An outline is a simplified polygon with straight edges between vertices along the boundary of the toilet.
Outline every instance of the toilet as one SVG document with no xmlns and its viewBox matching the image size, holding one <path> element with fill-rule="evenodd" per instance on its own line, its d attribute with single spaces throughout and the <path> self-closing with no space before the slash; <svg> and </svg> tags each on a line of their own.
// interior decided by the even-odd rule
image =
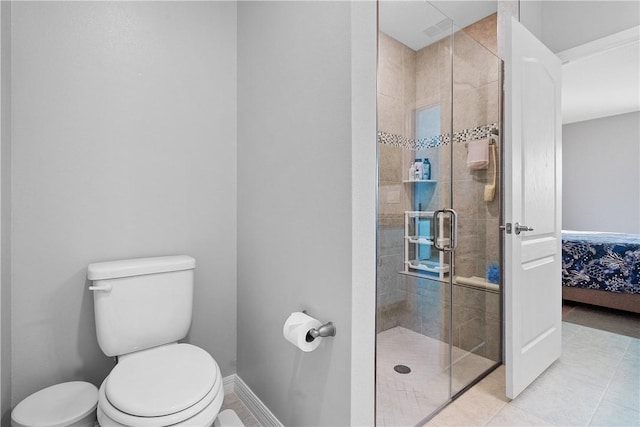
<svg viewBox="0 0 640 427">
<path fill-rule="evenodd" d="M 97 421 L 102 427 L 117 426 L 212 426 L 218 415 L 224 396 L 221 373 L 216 362 L 208 352 L 196 346 L 177 342 L 187 335 L 191 323 L 195 260 L 188 256 L 167 256 L 96 263 L 88 265 L 88 279 L 93 282 L 89 288 L 93 293 L 97 337 L 99 346 L 105 355 L 117 358 L 117 363 L 98 389 Z"/>
<path fill-rule="evenodd" d="M 74 381 L 57 384 L 34 393 L 23 400 L 14 408 L 11 414 L 11 427 L 57 427 L 61 426 L 72 427 L 93 427 L 96 419 L 96 409 L 98 398 L 98 389 L 91 383 L 80 381 Z"/>
</svg>

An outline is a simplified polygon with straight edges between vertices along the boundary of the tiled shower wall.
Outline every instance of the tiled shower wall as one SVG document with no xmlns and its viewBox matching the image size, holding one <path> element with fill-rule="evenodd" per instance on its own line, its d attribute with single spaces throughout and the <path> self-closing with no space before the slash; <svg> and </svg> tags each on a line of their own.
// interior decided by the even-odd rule
<svg viewBox="0 0 640 427">
<path fill-rule="evenodd" d="M 468 34 L 473 35 L 495 51 L 496 37 L 496 16 L 492 15 L 454 34 L 454 80 L 451 84 L 451 40 L 446 38 L 416 52 L 385 34 L 379 33 L 380 55 L 378 89 L 379 132 L 400 135 L 411 141 L 414 137 L 414 118 L 416 109 L 440 104 L 442 134 L 451 134 L 451 101 L 453 89 L 453 132 L 500 123 L 501 62 Z M 409 164 L 417 153 L 408 147 L 380 143 L 379 148 L 379 224 L 378 229 L 377 330 L 381 331 L 396 326 L 402 326 L 437 339 L 448 341 L 449 330 L 448 315 L 451 298 L 447 288 L 434 280 L 398 274 L 403 269 L 404 233 L 404 211 L 412 209 L 414 184 L 401 182 L 408 177 Z M 455 263 L 455 275 L 484 277 L 488 264 L 499 262 L 499 181 L 494 201 L 484 202 L 484 188 L 493 178 L 492 170 L 470 171 L 466 166 L 466 147 L 464 142 L 453 142 L 454 170 L 450 176 L 450 143 L 420 151 L 419 156 L 434 160 L 432 174 L 437 181 L 433 197 L 424 209 L 429 210 L 448 205 L 452 182 L 454 207 L 459 214 L 459 247 Z M 470 350 L 482 342 L 486 344 L 476 351 L 497 361 L 499 349 L 499 294 L 454 285 L 453 332 L 454 345 Z M 500 154 L 500 141 L 496 137 L 498 161 Z"/>
<path fill-rule="evenodd" d="M 494 162 L 490 159 L 489 169 L 479 170 L 471 170 L 466 165 L 467 149 L 464 143 L 453 143 L 453 206 L 459 217 L 459 246 L 456 252 L 456 275 L 485 277 L 487 265 L 499 262 L 498 232 L 500 208 L 499 181 L 496 186 L 496 195 L 492 201 L 484 201 L 484 186 L 492 183 Z M 453 122 L 454 132 L 500 122 L 501 80 L 501 61 L 490 51 L 486 49 L 464 31 L 460 31 L 454 34 L 454 49 Z M 448 150 L 443 150 L 442 165 L 449 165 Z M 441 187 L 448 189 L 452 182 L 447 182 L 448 174 L 443 176 Z M 500 138 L 496 137 L 496 153 L 498 162 L 500 158 Z M 496 39 L 494 22 L 494 34 L 492 41 Z M 477 24 L 482 27 L 484 20 Z"/>
</svg>

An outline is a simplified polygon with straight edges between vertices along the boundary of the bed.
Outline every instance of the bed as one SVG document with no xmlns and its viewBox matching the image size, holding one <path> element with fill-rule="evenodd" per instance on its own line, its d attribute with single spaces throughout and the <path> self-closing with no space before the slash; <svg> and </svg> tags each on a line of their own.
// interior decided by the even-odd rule
<svg viewBox="0 0 640 427">
<path fill-rule="evenodd" d="M 589 232 L 562 230 L 563 280 L 563 299 L 617 309 L 640 313 L 640 235 L 634 234 Z"/>
</svg>

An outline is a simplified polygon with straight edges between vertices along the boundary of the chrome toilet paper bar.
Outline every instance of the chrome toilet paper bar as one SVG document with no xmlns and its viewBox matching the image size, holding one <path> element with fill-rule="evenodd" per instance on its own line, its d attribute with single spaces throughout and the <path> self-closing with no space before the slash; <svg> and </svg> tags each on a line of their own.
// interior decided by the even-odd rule
<svg viewBox="0 0 640 427">
<path fill-rule="evenodd" d="M 313 328 L 309 330 L 306 336 L 306 342 L 312 342 L 315 338 L 320 337 L 327 337 L 336 335 L 336 329 L 334 324 L 331 321 L 324 324 L 317 328 Z M 302 310 L 302 314 L 303 313 L 308 315 L 307 310 Z"/>
<path fill-rule="evenodd" d="M 316 337 L 327 337 L 336 335 L 336 329 L 332 322 L 328 322 L 318 328 L 313 328 L 309 330 L 306 337 L 306 341 L 309 342 L 313 341 Z"/>
</svg>

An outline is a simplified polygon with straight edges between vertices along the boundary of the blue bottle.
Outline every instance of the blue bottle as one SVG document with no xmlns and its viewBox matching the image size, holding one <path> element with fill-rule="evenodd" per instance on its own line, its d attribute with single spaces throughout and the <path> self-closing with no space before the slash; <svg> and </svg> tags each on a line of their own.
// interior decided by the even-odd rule
<svg viewBox="0 0 640 427">
<path fill-rule="evenodd" d="M 430 162 L 428 158 L 424 158 L 423 161 L 423 174 L 422 179 L 426 180 L 430 180 L 431 178 L 431 166 Z"/>
</svg>

